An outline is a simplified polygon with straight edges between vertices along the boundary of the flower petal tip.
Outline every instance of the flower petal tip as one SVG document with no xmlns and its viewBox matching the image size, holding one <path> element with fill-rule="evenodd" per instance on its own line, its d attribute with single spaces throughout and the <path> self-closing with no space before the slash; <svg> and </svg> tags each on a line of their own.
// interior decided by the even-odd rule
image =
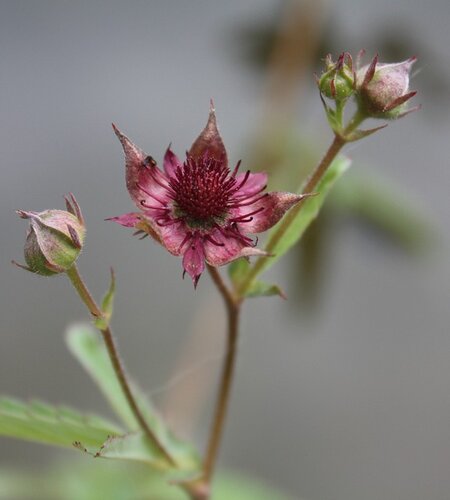
<svg viewBox="0 0 450 500">
<path fill-rule="evenodd" d="M 31 218 L 32 214 L 33 213 L 22 210 L 15 210 L 15 212 L 19 217 L 23 219 L 27 219 Z"/>
<path fill-rule="evenodd" d="M 205 268 L 205 257 L 203 245 L 199 238 L 194 238 L 194 239 L 189 246 L 185 252 L 183 258 L 183 265 L 184 271 L 188 273 L 193 281 L 195 288 L 201 275 Z"/>
<path fill-rule="evenodd" d="M 205 127 L 192 145 L 189 151 L 189 156 L 196 160 L 202 160 L 205 156 L 212 158 L 225 164 L 227 164 L 227 155 L 226 150 L 218 129 L 217 124 L 214 106 L 211 100 L 208 120 Z"/>
<path fill-rule="evenodd" d="M 146 157 L 142 150 L 135 145 L 129 138 L 118 129 L 113 122 L 112 126 L 115 133 L 117 137 L 121 143 L 124 151 L 127 162 L 132 161 L 137 161 L 141 162 Z"/>
<path fill-rule="evenodd" d="M 122 144 L 123 144 L 123 142 L 127 140 L 129 141 L 128 139 L 119 129 L 114 123 L 111 123 L 112 127 L 115 134 Z"/>
<path fill-rule="evenodd" d="M 163 164 L 163 168 L 166 174 L 170 177 L 175 177 L 177 168 L 181 167 L 182 163 L 177 156 L 171 149 L 171 145 L 170 143 L 164 155 Z"/>
<path fill-rule="evenodd" d="M 104 219 L 107 221 L 112 221 L 117 223 L 125 227 L 134 227 L 141 221 L 141 217 L 140 214 L 136 213 L 129 213 L 118 216 L 111 217 Z"/>
<path fill-rule="evenodd" d="M 11 260 L 11 264 L 17 267 L 25 270 L 31 272 L 33 272 L 31 268 L 23 264 L 21 264 L 14 260 Z"/>
</svg>

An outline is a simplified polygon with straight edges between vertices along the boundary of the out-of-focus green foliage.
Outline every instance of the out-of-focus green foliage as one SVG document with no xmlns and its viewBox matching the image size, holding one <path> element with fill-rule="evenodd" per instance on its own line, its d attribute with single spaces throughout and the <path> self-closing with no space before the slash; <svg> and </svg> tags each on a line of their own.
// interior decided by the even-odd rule
<svg viewBox="0 0 450 500">
<path fill-rule="evenodd" d="M 351 162 L 346 156 L 338 156 L 333 162 L 317 186 L 315 191 L 315 195 L 305 200 L 301 209 L 293 218 L 290 218 L 290 212 L 286 217 L 282 223 L 289 221 L 289 226 L 283 236 L 271 250 L 275 256 L 270 259 L 266 259 L 264 269 L 267 269 L 280 259 L 289 249 L 299 241 L 305 231 L 311 223 L 317 216 L 326 198 L 335 184 L 350 166 Z M 276 226 L 269 232 L 269 238 L 278 231 Z"/>
<path fill-rule="evenodd" d="M 402 193 L 398 192 L 378 176 L 362 176 L 354 173 L 346 182 L 338 186 L 331 200 L 330 208 L 364 221 L 366 226 L 377 231 L 406 251 L 413 254 L 420 252 L 432 241 L 431 228 L 418 208 Z"/>
<path fill-rule="evenodd" d="M 113 409 L 128 429 L 134 431 L 139 430 L 139 426 L 128 404 L 115 375 L 105 347 L 100 338 L 99 334 L 87 324 L 76 324 L 69 328 L 66 335 L 66 339 L 67 345 L 70 351 L 91 377 Z M 140 410 L 144 413 L 147 418 L 156 419 L 153 408 L 144 394 L 134 384 L 133 389 L 133 393 L 138 403 Z"/>
<path fill-rule="evenodd" d="M 268 269 L 273 265 L 290 249 L 298 242 L 310 224 L 317 216 L 326 198 L 334 184 L 349 167 L 351 163 L 349 159 L 343 156 L 338 156 L 333 162 L 317 186 L 316 195 L 306 199 L 301 208 L 294 216 L 292 211 L 276 226 L 269 233 L 269 239 L 275 235 L 280 228 L 281 224 L 285 224 L 287 228 L 283 234 L 270 249 L 272 256 L 264 259 L 258 269 L 257 275 Z M 237 283 L 236 272 L 232 269 L 232 280 L 234 275 L 235 285 L 239 292 L 245 296 L 248 292 L 252 290 L 255 283 L 256 273 L 252 274 L 253 267 L 249 266 L 245 269 L 240 269 L 239 278 L 239 282 Z"/>
<path fill-rule="evenodd" d="M 390 12 L 389 17 L 379 24 L 377 31 L 367 34 L 367 40 L 371 41 L 370 46 L 364 46 L 368 53 L 379 53 L 387 60 L 401 60 L 410 55 L 411 47 L 416 47 L 415 53 L 419 55 L 421 61 L 427 61 L 427 71 L 419 72 L 420 86 L 427 94 L 426 102 L 435 101 L 442 109 L 442 104 L 449 104 L 448 95 L 450 84 L 450 73 L 444 74 L 440 71 L 440 55 L 433 51 L 425 39 L 421 38 L 417 30 L 406 24 L 405 19 L 393 19 Z M 279 33 L 280 14 L 287 2 L 280 1 L 277 11 L 268 21 L 255 18 L 252 22 L 235 27 L 230 37 L 232 48 L 242 64 L 247 68 L 251 68 L 260 73 L 266 70 L 270 60 L 270 56 Z M 344 39 L 344 35 L 337 24 L 333 9 L 340 8 L 336 6 L 330 5 L 327 11 L 320 42 L 314 49 L 311 59 L 317 63 L 328 53 L 335 53 L 339 47 L 348 49 L 353 44 L 353 40 Z M 309 15 L 309 11 L 305 8 L 305 16 Z M 317 68 L 311 68 L 311 73 Z"/>
<path fill-rule="evenodd" d="M 81 441 L 87 446 L 91 446 L 98 449 L 109 436 L 116 436 L 123 433 L 122 429 L 102 418 L 92 415 L 83 415 L 70 408 L 64 407 L 55 407 L 39 401 L 33 401 L 29 403 L 21 402 L 15 399 L 3 398 L 0 401 L 0 435 L 40 442 L 46 444 L 72 447 L 74 442 Z"/>
<path fill-rule="evenodd" d="M 95 461 L 95 463 L 72 461 L 44 471 L 30 473 L 11 470 L 0 470 L 0 500 L 97 500 L 101 499 L 114 500 L 187 500 L 187 496 L 178 488 L 165 482 L 160 475 L 151 472 L 147 467 L 122 463 Z M 285 494 L 255 479 L 232 473 L 219 474 L 214 484 L 214 500 L 294 500 L 294 497 Z"/>
<path fill-rule="evenodd" d="M 98 455 L 107 458 L 116 458 L 145 461 L 161 469 L 167 462 L 159 450 L 145 439 L 140 433 L 136 433 L 139 427 L 130 409 L 114 372 L 105 347 L 96 331 L 88 325 L 74 325 L 69 329 L 66 337 L 69 349 L 90 375 L 114 410 L 133 434 L 120 437 L 114 437 L 106 442 Z M 174 459 L 181 470 L 196 471 L 200 464 L 197 454 L 189 445 L 176 438 L 156 412 L 146 396 L 134 385 L 133 391 L 136 401 L 148 424 L 162 445 Z"/>
</svg>

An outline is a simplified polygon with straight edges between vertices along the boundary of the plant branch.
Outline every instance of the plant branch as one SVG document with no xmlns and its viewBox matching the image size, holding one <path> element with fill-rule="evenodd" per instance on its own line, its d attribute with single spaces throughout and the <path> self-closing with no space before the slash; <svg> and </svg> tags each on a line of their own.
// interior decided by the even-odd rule
<svg viewBox="0 0 450 500">
<path fill-rule="evenodd" d="M 105 329 L 99 329 L 102 336 L 115 373 L 121 387 L 131 410 L 144 433 L 171 465 L 176 465 L 174 459 L 166 450 L 163 445 L 147 423 L 134 397 L 123 365 L 120 359 L 117 347 L 110 328 L 108 325 Z M 103 313 L 93 298 L 86 286 L 76 266 L 74 264 L 66 273 L 81 299 L 87 307 L 93 317 L 98 318 L 103 316 Z"/>
<path fill-rule="evenodd" d="M 304 185 L 300 186 L 303 193 L 312 193 L 327 170 L 342 148 L 348 141 L 348 137 L 351 132 L 355 130 L 365 117 L 356 113 L 342 133 L 342 134 L 335 133 L 334 138 L 331 144 L 325 154 Z M 304 198 L 287 213 L 279 224 L 275 232 L 270 237 L 265 247 L 265 252 L 272 253 L 277 244 L 281 239 L 302 208 L 307 198 Z M 242 298 L 264 266 L 264 261 L 267 257 L 260 257 L 249 271 L 240 285 L 237 290 L 238 296 Z"/>
<path fill-rule="evenodd" d="M 238 331 L 240 307 L 241 302 L 235 298 L 223 280 L 217 269 L 208 265 L 208 270 L 213 281 L 216 285 L 224 300 L 226 306 L 228 318 L 228 329 L 226 351 L 220 381 L 216 405 L 211 429 L 204 461 L 204 480 L 209 485 L 213 475 L 224 426 L 225 419 L 227 412 L 234 372 L 237 349 Z"/>
</svg>

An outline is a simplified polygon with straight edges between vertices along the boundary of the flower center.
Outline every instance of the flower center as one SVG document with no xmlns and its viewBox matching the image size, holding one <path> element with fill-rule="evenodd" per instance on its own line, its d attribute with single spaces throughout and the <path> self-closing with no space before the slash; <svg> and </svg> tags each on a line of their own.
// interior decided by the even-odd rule
<svg viewBox="0 0 450 500">
<path fill-rule="evenodd" d="M 186 223 L 193 228 L 208 229 L 215 225 L 223 222 L 227 218 L 230 199 L 235 190 L 236 179 L 229 175 L 230 171 L 227 166 L 213 158 L 207 158 L 195 159 L 188 157 L 183 166 L 178 168 L 174 176 L 170 179 L 169 183 L 175 194 L 174 199 L 175 213 L 176 217 L 184 218 Z"/>
</svg>

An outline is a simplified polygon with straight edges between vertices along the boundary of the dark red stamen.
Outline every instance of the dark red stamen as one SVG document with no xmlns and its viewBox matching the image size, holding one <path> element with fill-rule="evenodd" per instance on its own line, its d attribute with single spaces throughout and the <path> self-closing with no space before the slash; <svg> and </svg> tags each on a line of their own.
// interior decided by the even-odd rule
<svg viewBox="0 0 450 500">
<path fill-rule="evenodd" d="M 235 192 L 239 191 L 244 185 L 247 181 L 250 175 L 250 170 L 247 170 L 242 181 L 240 182 L 238 186 L 235 187 Z"/>
<path fill-rule="evenodd" d="M 251 199 L 248 199 L 249 197 L 241 198 L 248 201 L 242 202 L 238 202 L 231 205 L 229 206 L 232 208 L 236 208 L 251 205 L 263 199 L 268 196 L 268 192 L 263 194 L 255 198 L 251 198 L 252 195 L 250 197 Z"/>
<path fill-rule="evenodd" d="M 245 200 L 252 197 L 257 195 L 262 192 L 267 188 L 267 185 L 265 185 L 260 188 L 257 189 L 253 192 L 246 192 L 245 194 L 241 195 L 237 195 L 233 196 L 233 200 L 236 201 Z"/>
<path fill-rule="evenodd" d="M 252 239 L 243 235 L 239 230 L 236 223 L 233 223 L 226 228 L 222 228 L 221 231 L 224 235 L 226 237 L 230 237 L 234 238 L 240 242 L 245 246 L 250 246 L 254 247 L 256 245 L 255 244 Z"/>
<path fill-rule="evenodd" d="M 160 217 L 157 219 L 155 219 L 156 224 L 161 227 L 164 227 L 172 225 L 176 223 L 180 222 L 180 219 L 172 219 L 165 217 Z"/>
<path fill-rule="evenodd" d="M 236 175 L 239 169 L 241 162 L 241 160 L 239 160 L 236 165 L 231 175 L 231 177 L 235 178 Z"/>
<path fill-rule="evenodd" d="M 208 234 L 206 234 L 205 237 L 205 239 L 212 243 L 213 245 L 223 247 L 224 245 L 224 243 L 222 243 L 218 242 L 214 239 Z"/>
<path fill-rule="evenodd" d="M 145 200 L 141 200 L 140 203 L 144 208 L 156 210 L 161 210 L 167 212 L 171 211 L 170 210 L 169 208 L 163 207 L 153 206 L 146 203 Z"/>
<path fill-rule="evenodd" d="M 265 207 L 261 207 L 251 212 L 247 213 L 235 218 L 229 220 L 232 222 L 250 222 L 254 218 L 250 216 L 252 216 L 258 213 L 259 213 L 265 209 Z M 250 219 L 247 218 L 251 217 L 250 218 Z"/>
<path fill-rule="evenodd" d="M 193 236 L 191 232 L 187 232 L 184 238 L 180 244 L 178 250 L 180 253 L 181 251 L 185 245 L 192 237 Z"/>
<path fill-rule="evenodd" d="M 169 185 L 174 194 L 173 198 L 176 208 L 181 212 L 188 222 L 202 223 L 209 224 L 227 215 L 228 206 L 236 183 L 235 179 L 229 176 L 230 172 L 227 166 L 213 158 L 204 158 L 197 160 L 188 157 L 184 165 L 176 170 L 175 176 L 169 179 Z"/>
</svg>

